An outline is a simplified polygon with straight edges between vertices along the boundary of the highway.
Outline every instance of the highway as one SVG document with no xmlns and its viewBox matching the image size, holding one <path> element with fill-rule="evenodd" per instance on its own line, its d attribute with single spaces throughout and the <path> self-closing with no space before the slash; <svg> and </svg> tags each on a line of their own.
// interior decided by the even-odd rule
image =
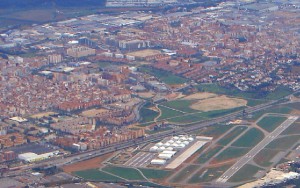
<svg viewBox="0 0 300 188">
<path fill-rule="evenodd" d="M 258 144 L 253 148 L 245 155 L 238 160 L 231 168 L 224 172 L 224 173 L 221 177 L 216 180 L 216 182 L 223 183 L 227 182 L 231 177 L 235 174 L 245 165 L 251 160 L 264 148 L 279 135 L 287 128 L 299 118 L 300 117 L 295 116 L 291 116 L 266 137 Z"/>
<path fill-rule="evenodd" d="M 189 133 L 193 133 L 194 131 L 204 127 L 211 126 L 220 123 L 232 120 L 239 116 L 243 115 L 243 110 L 241 110 L 236 112 L 220 117 L 200 122 L 199 123 L 187 124 L 186 127 L 180 127 L 175 129 L 162 132 L 145 137 L 134 140 L 125 141 L 121 143 L 112 144 L 112 145 L 101 148 L 96 150 L 88 151 L 70 156 L 54 158 L 48 160 L 33 164 L 21 166 L 18 170 L 12 172 L 8 172 L 5 176 L 16 175 L 32 168 L 41 166 L 52 165 L 56 165 L 57 167 L 90 159 L 99 156 L 118 150 L 124 149 L 130 147 L 148 143 L 161 140 L 163 138 L 174 135 L 178 134 Z M 266 103 L 253 107 L 249 107 L 245 109 L 247 113 L 251 113 L 265 109 L 275 105 L 279 101 L 273 101 Z"/>
</svg>

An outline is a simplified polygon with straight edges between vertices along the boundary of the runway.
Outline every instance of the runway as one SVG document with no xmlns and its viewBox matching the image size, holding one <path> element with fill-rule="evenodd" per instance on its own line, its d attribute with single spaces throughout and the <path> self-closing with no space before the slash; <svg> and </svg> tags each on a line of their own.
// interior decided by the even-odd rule
<svg viewBox="0 0 300 188">
<path fill-rule="evenodd" d="M 225 172 L 224 173 L 221 177 L 216 180 L 216 182 L 220 183 L 224 183 L 226 182 L 236 173 L 245 165 L 256 155 L 272 141 L 279 135 L 287 128 L 296 121 L 299 117 L 295 116 L 291 116 L 279 126 L 272 132 L 267 136 L 258 144 L 253 148 L 245 155 L 238 160 L 232 167 Z"/>
</svg>

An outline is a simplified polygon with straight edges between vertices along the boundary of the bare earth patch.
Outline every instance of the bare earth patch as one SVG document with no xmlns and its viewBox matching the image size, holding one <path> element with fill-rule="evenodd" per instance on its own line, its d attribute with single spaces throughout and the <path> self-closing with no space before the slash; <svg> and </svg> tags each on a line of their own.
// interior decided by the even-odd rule
<svg viewBox="0 0 300 188">
<path fill-rule="evenodd" d="M 69 165 L 63 167 L 63 170 L 68 173 L 71 173 L 76 171 L 87 170 L 89 169 L 102 167 L 102 162 L 106 161 L 105 160 L 113 155 L 113 153 L 109 153 L 102 156 L 90 159 L 90 160 L 83 161 Z"/>
<path fill-rule="evenodd" d="M 151 98 L 156 94 L 152 92 L 140 92 L 136 94 L 138 95 L 138 96 L 142 98 Z"/>
<path fill-rule="evenodd" d="M 219 96 L 217 97 L 205 99 L 197 102 L 191 105 L 190 108 L 195 109 L 193 110 L 198 110 L 206 112 L 209 111 L 226 109 L 230 109 L 247 105 L 247 101 L 243 99 L 234 98 L 230 98 L 226 96 L 222 95 L 224 96 Z"/>
<path fill-rule="evenodd" d="M 161 54 L 161 52 L 157 50 L 146 49 L 146 50 L 137 51 L 128 53 L 125 55 L 136 56 L 134 57 L 144 58 L 144 57 L 156 55 Z"/>
<path fill-rule="evenodd" d="M 31 118 L 37 118 L 48 117 L 48 116 L 56 114 L 55 112 L 43 112 L 45 113 L 40 113 L 32 115 Z"/>
<path fill-rule="evenodd" d="M 195 93 L 185 97 L 182 99 L 189 100 L 199 100 L 215 97 L 217 97 L 217 94 L 205 92 L 198 92 L 200 93 Z"/>
<path fill-rule="evenodd" d="M 185 97 L 185 95 L 184 95 L 180 92 L 176 92 L 172 93 L 166 96 L 167 99 L 169 100 L 173 100 Z"/>
<path fill-rule="evenodd" d="M 105 109 L 90 109 L 92 110 L 87 110 L 82 112 L 81 115 L 87 117 L 95 117 L 97 114 L 109 111 Z"/>
</svg>

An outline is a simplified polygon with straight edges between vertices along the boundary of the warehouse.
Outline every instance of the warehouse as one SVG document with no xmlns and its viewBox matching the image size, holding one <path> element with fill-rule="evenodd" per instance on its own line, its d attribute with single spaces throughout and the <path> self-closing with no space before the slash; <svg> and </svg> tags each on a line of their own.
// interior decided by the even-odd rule
<svg viewBox="0 0 300 188">
<path fill-rule="evenodd" d="M 170 159 L 173 157 L 173 154 L 164 153 L 160 153 L 158 156 L 158 158 L 163 159 L 169 160 Z"/>
<path fill-rule="evenodd" d="M 56 151 L 47 153 L 39 154 L 38 154 L 30 152 L 25 153 L 17 155 L 19 156 L 17 157 L 21 160 L 23 160 L 27 162 L 34 162 L 44 160 L 54 156 L 55 155 L 57 155 L 59 151 Z"/>
<path fill-rule="evenodd" d="M 152 159 L 150 163 L 154 165 L 162 165 L 166 164 L 166 160 L 160 159 L 153 159 L 153 161 Z"/>
<path fill-rule="evenodd" d="M 163 154 L 170 154 L 175 155 L 176 153 L 176 151 L 170 151 L 166 150 L 161 153 Z"/>
</svg>

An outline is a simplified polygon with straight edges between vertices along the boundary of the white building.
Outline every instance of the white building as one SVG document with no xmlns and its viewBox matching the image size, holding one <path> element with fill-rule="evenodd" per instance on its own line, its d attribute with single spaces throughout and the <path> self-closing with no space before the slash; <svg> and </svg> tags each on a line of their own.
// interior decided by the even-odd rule
<svg viewBox="0 0 300 188">
<path fill-rule="evenodd" d="M 152 159 L 150 163 L 154 165 L 162 165 L 166 164 L 166 160 L 160 159 L 153 159 L 153 161 Z"/>
<path fill-rule="evenodd" d="M 34 162 L 44 160 L 54 156 L 55 154 L 56 156 L 59 152 L 58 150 L 56 151 L 40 154 L 38 154 L 30 152 L 17 155 L 19 156 L 17 157 L 21 160 L 23 160 L 27 162 Z"/>
</svg>

